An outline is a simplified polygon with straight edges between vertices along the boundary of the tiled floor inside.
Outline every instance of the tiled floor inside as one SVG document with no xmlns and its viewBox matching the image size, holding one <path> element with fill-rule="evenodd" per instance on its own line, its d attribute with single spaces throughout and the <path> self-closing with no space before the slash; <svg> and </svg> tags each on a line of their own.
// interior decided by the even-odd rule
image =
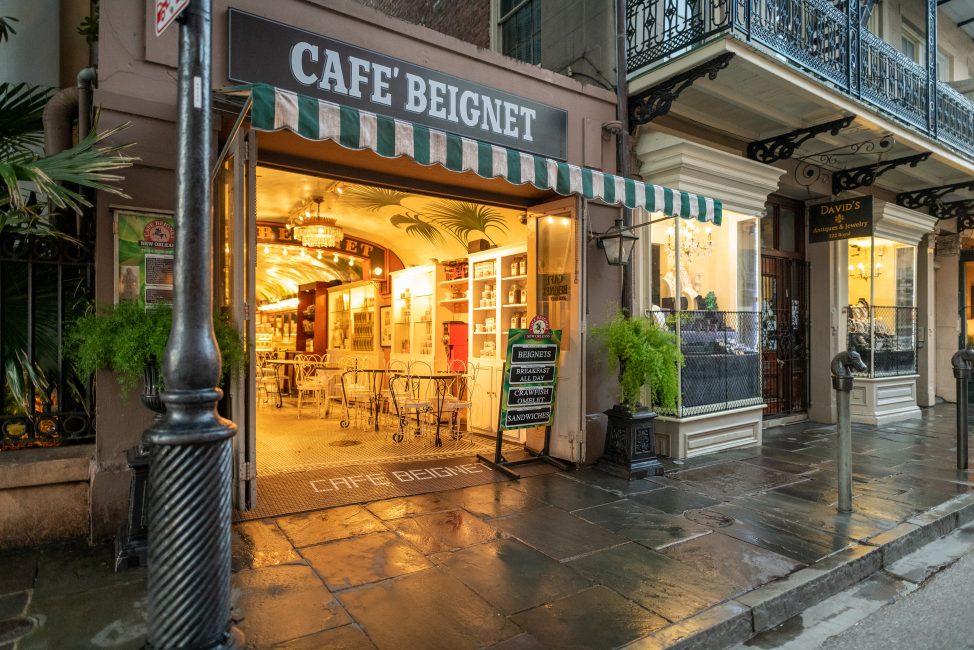
<svg viewBox="0 0 974 650">
<path fill-rule="evenodd" d="M 259 475 L 266 476 L 283 473 L 367 463 L 378 463 L 440 458 L 444 459 L 470 457 L 480 453 L 493 454 L 495 439 L 489 436 L 465 431 L 459 436 L 454 436 L 447 422 L 442 422 L 440 436 L 443 446 L 435 447 L 435 426 L 427 420 L 423 422 L 421 435 L 416 435 L 414 420 L 410 420 L 402 442 L 395 442 L 392 435 L 400 430 L 394 415 L 384 413 L 380 415 L 379 431 L 375 431 L 364 409 L 352 409 L 348 429 L 339 426 L 345 412 L 339 407 L 333 407 L 327 417 L 317 415 L 314 407 L 303 407 L 299 417 L 294 398 L 285 397 L 281 409 L 271 405 L 261 405 L 257 410 L 257 462 Z M 505 450 L 517 449 L 517 445 L 506 444 Z"/>
</svg>

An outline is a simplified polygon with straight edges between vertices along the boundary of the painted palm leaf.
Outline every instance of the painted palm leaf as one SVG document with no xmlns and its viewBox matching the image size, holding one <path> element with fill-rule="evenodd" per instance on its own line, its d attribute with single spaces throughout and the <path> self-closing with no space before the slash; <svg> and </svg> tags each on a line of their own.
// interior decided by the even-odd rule
<svg viewBox="0 0 974 650">
<path fill-rule="evenodd" d="M 377 212 L 383 208 L 391 206 L 401 207 L 401 201 L 411 195 L 397 190 L 367 186 L 355 186 L 346 190 L 340 203 L 360 208 L 372 212 Z"/>
<path fill-rule="evenodd" d="M 407 234 L 420 238 L 434 245 L 442 243 L 443 239 L 441 234 L 435 225 L 424 220 L 417 215 L 400 214 L 393 215 L 390 219 L 390 223 L 398 228 L 405 230 Z"/>
<path fill-rule="evenodd" d="M 426 211 L 426 215 L 438 226 L 447 231 L 465 246 L 472 240 L 481 236 L 485 238 L 493 245 L 495 244 L 488 231 L 492 229 L 502 234 L 508 231 L 507 225 L 502 215 L 495 209 L 489 206 L 466 202 L 445 200 L 433 203 Z"/>
</svg>

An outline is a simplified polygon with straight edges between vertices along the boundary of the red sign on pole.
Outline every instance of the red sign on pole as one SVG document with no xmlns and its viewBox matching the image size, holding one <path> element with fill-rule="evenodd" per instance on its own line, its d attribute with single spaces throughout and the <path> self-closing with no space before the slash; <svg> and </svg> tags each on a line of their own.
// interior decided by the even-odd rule
<svg viewBox="0 0 974 650">
<path fill-rule="evenodd" d="M 161 35 L 165 30 L 188 5 L 191 0 L 155 0 L 155 32 L 157 37 Z"/>
</svg>

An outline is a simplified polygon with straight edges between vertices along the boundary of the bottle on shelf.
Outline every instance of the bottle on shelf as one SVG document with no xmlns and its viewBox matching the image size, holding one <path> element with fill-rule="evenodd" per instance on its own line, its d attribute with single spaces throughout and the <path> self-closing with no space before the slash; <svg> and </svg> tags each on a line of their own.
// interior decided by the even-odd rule
<svg viewBox="0 0 974 650">
<path fill-rule="evenodd" d="M 526 269 L 527 262 L 526 257 L 521 257 L 519 261 L 519 275 L 527 275 L 527 267 Z"/>
</svg>

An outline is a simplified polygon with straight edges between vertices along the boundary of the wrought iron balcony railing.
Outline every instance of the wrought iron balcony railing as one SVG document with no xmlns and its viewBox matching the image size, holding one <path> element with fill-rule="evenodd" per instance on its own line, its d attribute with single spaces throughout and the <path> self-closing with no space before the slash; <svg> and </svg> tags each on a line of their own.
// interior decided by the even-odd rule
<svg viewBox="0 0 974 650">
<path fill-rule="evenodd" d="M 692 49 L 724 35 L 759 44 L 828 82 L 852 97 L 868 104 L 957 149 L 969 158 L 974 158 L 974 104 L 947 84 L 929 78 L 930 70 L 912 61 L 891 46 L 860 26 L 858 15 L 850 15 L 847 8 L 861 5 L 855 0 L 627 0 L 627 66 L 630 74 L 653 69 Z M 928 102 L 930 91 L 936 95 Z"/>
</svg>

